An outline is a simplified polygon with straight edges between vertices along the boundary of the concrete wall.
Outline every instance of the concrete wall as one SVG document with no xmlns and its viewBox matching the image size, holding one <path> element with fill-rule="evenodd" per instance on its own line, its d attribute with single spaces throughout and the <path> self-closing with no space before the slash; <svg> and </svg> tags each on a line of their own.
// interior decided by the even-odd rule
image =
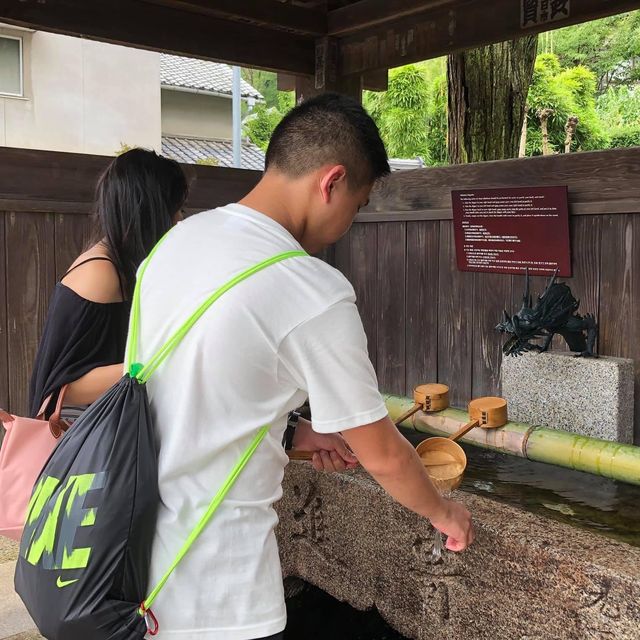
<svg viewBox="0 0 640 640">
<path fill-rule="evenodd" d="M 33 32 L 0 26 L 0 34 L 23 37 L 24 65 L 24 98 L 0 97 L 0 145 L 14 147 L 113 155 L 125 144 L 142 146 L 159 150 L 161 142 L 160 87 L 160 59 L 157 53 L 42 32 Z"/>
<path fill-rule="evenodd" d="M 232 136 L 232 102 L 231 98 L 218 97 L 204 94 L 197 94 L 167 89 L 162 89 L 161 93 L 162 129 L 162 135 L 169 135 L 199 137 L 230 140 Z"/>
</svg>

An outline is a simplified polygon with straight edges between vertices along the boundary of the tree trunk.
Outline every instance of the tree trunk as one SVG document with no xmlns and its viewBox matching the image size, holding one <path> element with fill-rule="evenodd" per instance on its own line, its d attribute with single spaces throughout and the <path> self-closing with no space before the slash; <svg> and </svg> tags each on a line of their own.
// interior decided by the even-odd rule
<svg viewBox="0 0 640 640">
<path fill-rule="evenodd" d="M 549 144 L 548 127 L 548 119 L 554 114 L 554 110 L 549 108 L 544 109 L 539 109 L 537 113 L 541 123 L 542 139 L 542 149 L 543 155 L 552 155 L 552 151 Z"/>
<path fill-rule="evenodd" d="M 528 91 L 532 78 L 537 49 L 537 36 L 528 36 L 523 38 L 463 52 L 448 56 L 448 96 L 449 100 L 448 119 L 448 145 L 449 161 L 453 164 L 518 157 Z"/>
<path fill-rule="evenodd" d="M 525 106 L 525 110 L 523 120 L 520 142 L 519 151 L 518 157 L 526 157 L 527 130 L 528 132 L 528 107 Z"/>
<path fill-rule="evenodd" d="M 576 116 L 569 116 L 569 117 L 565 126 L 566 137 L 565 140 L 565 147 L 564 152 L 568 154 L 571 150 L 571 145 L 580 119 Z"/>
</svg>

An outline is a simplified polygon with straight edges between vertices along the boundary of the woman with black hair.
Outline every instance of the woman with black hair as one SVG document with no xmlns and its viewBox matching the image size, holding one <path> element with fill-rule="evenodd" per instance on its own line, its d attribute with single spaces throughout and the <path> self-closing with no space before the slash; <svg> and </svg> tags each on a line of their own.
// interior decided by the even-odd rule
<svg viewBox="0 0 640 640">
<path fill-rule="evenodd" d="M 175 162 L 143 149 L 133 149 L 115 158 L 98 181 L 96 196 L 96 228 L 90 248 L 76 259 L 54 290 L 35 362 L 30 385 L 30 414 L 35 417 L 48 397 L 45 418 L 53 412 L 61 388 L 67 384 L 62 417 L 70 422 L 117 381 L 122 375 L 130 308 L 137 268 L 159 239 L 180 219 L 188 191 L 187 181 L 179 165 Z"/>
</svg>

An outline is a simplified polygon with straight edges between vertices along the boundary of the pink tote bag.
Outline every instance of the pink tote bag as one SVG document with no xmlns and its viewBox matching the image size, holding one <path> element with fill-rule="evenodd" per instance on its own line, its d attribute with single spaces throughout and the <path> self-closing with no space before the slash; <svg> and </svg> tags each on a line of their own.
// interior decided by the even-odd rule
<svg viewBox="0 0 640 640">
<path fill-rule="evenodd" d="M 41 471 L 68 426 L 59 418 L 66 390 L 66 386 L 61 389 L 55 411 L 48 421 L 43 419 L 44 411 L 49 399 L 44 403 L 38 418 L 26 418 L 12 415 L 0 408 L 0 419 L 6 431 L 0 450 L 0 535 L 16 540 L 20 539 L 25 521 L 27 509 L 33 487 L 39 476 Z"/>
</svg>

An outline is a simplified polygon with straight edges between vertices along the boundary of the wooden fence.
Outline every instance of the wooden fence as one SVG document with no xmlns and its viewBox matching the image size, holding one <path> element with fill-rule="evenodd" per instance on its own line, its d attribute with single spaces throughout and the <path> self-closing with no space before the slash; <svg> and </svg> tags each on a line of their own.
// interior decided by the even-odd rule
<svg viewBox="0 0 640 640">
<path fill-rule="evenodd" d="M 569 185 L 574 278 L 568 280 L 576 296 L 581 299 L 581 311 L 596 313 L 600 322 L 599 351 L 603 354 L 640 359 L 640 148 L 505 161 L 395 173 L 376 191 L 366 212 L 360 214 L 350 233 L 322 256 L 337 266 L 353 283 L 381 388 L 391 392 L 409 394 L 415 383 L 438 380 L 451 385 L 453 403 L 462 406 L 472 397 L 500 392 L 501 336 L 493 329 L 505 307 L 509 312 L 520 306 L 524 277 L 498 274 L 464 273 L 456 269 L 449 191 L 459 188 L 544 185 Z M 108 159 L 80 155 L 0 149 L 0 245 L 7 259 L 0 260 L 0 404 L 21 412 L 25 408 L 28 376 L 51 289 L 55 281 L 81 249 L 88 233 L 93 184 Z M 195 211 L 232 201 L 247 191 L 259 177 L 257 173 L 206 167 L 188 167 L 193 186 L 188 208 Z M 636 373 L 636 441 L 640 443 L 640 379 Z M 534 294 L 544 287 L 544 278 L 531 278 Z M 564 348 L 558 340 L 553 348 Z"/>
</svg>

